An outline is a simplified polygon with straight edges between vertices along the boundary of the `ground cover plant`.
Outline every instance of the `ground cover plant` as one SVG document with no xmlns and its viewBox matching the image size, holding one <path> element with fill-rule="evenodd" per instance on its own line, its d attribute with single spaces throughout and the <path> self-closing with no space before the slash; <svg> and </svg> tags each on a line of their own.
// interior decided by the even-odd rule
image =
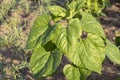
<svg viewBox="0 0 120 80">
<path fill-rule="evenodd" d="M 105 58 L 105 56 L 108 56 L 110 60 L 114 62 L 115 63 L 120 64 L 120 56 L 119 49 L 112 43 L 107 39 L 106 38 L 103 30 L 99 22 L 88 12 L 83 9 L 84 4 L 82 1 L 76 0 L 77 1 L 73 1 L 69 4 L 68 4 L 66 8 L 61 7 L 56 5 L 52 6 L 49 8 L 50 12 L 50 14 L 44 14 L 38 17 L 35 21 L 29 35 L 26 47 L 28 49 L 33 49 L 33 53 L 31 57 L 30 63 L 30 67 L 33 74 L 36 78 L 41 77 L 49 76 L 53 74 L 57 69 L 61 62 L 62 57 L 65 56 L 69 60 L 69 64 L 66 64 L 64 67 L 63 72 L 67 80 L 85 80 L 88 75 L 90 75 L 90 73 L 94 71 L 94 72 L 101 73 L 102 68 L 102 64 Z"/>
<path fill-rule="evenodd" d="M 83 10 L 92 14 L 95 16 L 99 16 L 104 15 L 102 12 L 103 9 L 110 6 L 110 4 L 109 0 L 84 0 L 85 4 L 83 7 Z"/>
</svg>

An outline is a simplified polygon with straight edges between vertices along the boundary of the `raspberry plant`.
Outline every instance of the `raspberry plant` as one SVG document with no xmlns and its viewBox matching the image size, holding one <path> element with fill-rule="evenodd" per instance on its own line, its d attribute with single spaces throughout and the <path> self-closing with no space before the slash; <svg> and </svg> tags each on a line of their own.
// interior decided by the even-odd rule
<svg viewBox="0 0 120 80">
<path fill-rule="evenodd" d="M 90 73 L 94 71 L 94 72 L 101 73 L 102 65 L 103 62 L 105 58 L 105 56 L 107 56 L 114 62 L 118 64 L 120 64 L 120 56 L 119 49 L 113 44 L 108 40 L 106 38 L 103 30 L 100 24 L 92 15 L 88 13 L 83 11 L 82 6 L 83 8 L 82 1 L 79 0 L 71 2 L 66 9 L 56 5 L 52 6 L 49 8 L 50 12 L 49 14 L 44 14 L 38 17 L 35 21 L 31 29 L 28 39 L 26 47 L 28 49 L 33 49 L 33 53 L 30 60 L 30 68 L 33 73 L 34 77 L 43 77 L 52 75 L 57 69 L 59 67 L 63 55 L 66 56 L 71 63 L 65 65 L 63 71 L 64 74 L 67 80 L 85 80 L 88 75 L 90 75 Z"/>
</svg>

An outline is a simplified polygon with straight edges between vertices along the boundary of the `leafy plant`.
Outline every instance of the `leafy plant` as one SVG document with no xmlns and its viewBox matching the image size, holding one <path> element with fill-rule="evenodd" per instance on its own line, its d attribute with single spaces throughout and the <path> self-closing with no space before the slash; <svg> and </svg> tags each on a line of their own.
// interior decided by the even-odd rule
<svg viewBox="0 0 120 80">
<path fill-rule="evenodd" d="M 80 4 L 83 11 L 84 11 L 93 15 L 97 17 L 102 16 L 106 15 L 103 13 L 102 12 L 103 9 L 110 6 L 110 4 L 109 0 L 80 0 L 81 4 Z M 66 7 L 67 5 L 68 4 L 72 2 L 76 1 L 78 0 L 56 0 L 56 4 L 60 5 L 61 6 Z"/>
<path fill-rule="evenodd" d="M 73 1 L 68 5 L 66 9 L 56 5 L 52 6 L 49 8 L 50 12 L 50 14 L 44 14 L 40 16 L 36 19 L 30 32 L 26 46 L 27 49 L 32 49 L 34 50 L 30 61 L 30 67 L 35 77 L 43 77 L 52 75 L 57 69 L 61 62 L 62 56 L 66 56 L 71 63 L 64 66 L 63 72 L 67 79 L 70 80 L 85 80 L 88 75 L 93 71 L 99 73 L 101 73 L 102 66 L 102 62 L 104 61 L 106 55 L 114 62 L 120 64 L 120 58 L 119 49 L 113 44 L 108 40 L 106 38 L 103 30 L 101 26 L 97 20 L 90 14 L 83 10 L 82 7 L 85 5 L 82 5 L 83 2 L 79 0 L 75 1 Z"/>
<path fill-rule="evenodd" d="M 85 2 L 85 6 L 84 4 L 83 10 L 85 10 L 87 12 L 91 13 L 96 16 L 99 16 L 103 14 L 102 11 L 104 8 L 110 6 L 110 4 L 109 0 L 84 0 Z"/>
</svg>

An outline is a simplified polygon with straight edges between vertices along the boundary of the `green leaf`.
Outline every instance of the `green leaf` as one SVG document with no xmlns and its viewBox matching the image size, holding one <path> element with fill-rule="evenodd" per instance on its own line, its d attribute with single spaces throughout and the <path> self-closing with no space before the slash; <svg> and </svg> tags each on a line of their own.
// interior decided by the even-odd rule
<svg viewBox="0 0 120 80">
<path fill-rule="evenodd" d="M 68 9 L 72 12 L 75 12 L 77 5 L 77 1 L 73 1 L 68 5 Z"/>
<path fill-rule="evenodd" d="M 54 22 L 58 22 L 58 21 L 62 20 L 62 17 L 54 17 L 53 20 Z"/>
<path fill-rule="evenodd" d="M 116 47 L 113 43 L 108 40 L 106 40 L 106 48 L 105 53 L 110 60 L 117 64 L 120 64 L 120 52 L 118 48 L 119 47 Z"/>
<path fill-rule="evenodd" d="M 81 21 L 77 18 L 73 19 L 72 18 L 69 22 L 69 25 L 77 30 L 75 30 L 76 32 L 72 34 L 75 34 L 77 33 L 78 34 L 77 37 L 80 37 L 82 34 L 82 30 L 80 22 Z"/>
<path fill-rule="evenodd" d="M 80 77 L 81 75 L 78 68 L 73 66 L 69 64 L 65 65 L 65 66 L 63 70 L 63 72 L 65 76 L 67 79 L 68 80 L 80 80 Z"/>
<path fill-rule="evenodd" d="M 103 60 L 105 57 L 104 53 L 103 55 L 104 51 L 104 46 L 105 48 L 104 43 L 104 42 L 105 41 L 101 40 L 101 38 L 95 35 L 89 34 L 88 33 L 88 38 L 87 39 L 83 39 L 83 41 L 81 38 L 80 42 L 79 46 L 80 44 L 79 52 L 81 57 L 81 61 L 83 62 L 85 68 L 90 69 L 88 70 L 94 71 L 100 73 L 101 73 L 102 64 Z M 97 39 L 98 37 L 98 41 Z"/>
<path fill-rule="evenodd" d="M 95 47 L 96 45 L 96 48 L 98 51 L 101 57 L 101 61 L 103 61 L 105 58 L 105 52 L 104 54 L 105 50 L 105 40 L 104 40 L 100 37 L 96 35 L 90 34 L 89 33 L 87 38 L 92 42 Z"/>
<path fill-rule="evenodd" d="M 86 0 L 77 0 L 77 4 L 76 11 L 78 11 L 84 7 Z"/>
<path fill-rule="evenodd" d="M 66 10 L 63 8 L 59 6 L 55 5 L 54 6 L 50 6 L 49 9 L 50 13 L 54 15 L 56 17 L 65 17 L 66 15 Z"/>
<path fill-rule="evenodd" d="M 45 14 L 40 16 L 34 21 L 34 23 L 32 27 L 29 35 L 28 38 L 26 45 L 27 50 L 28 49 L 32 49 L 32 48 L 36 46 L 34 45 L 36 45 L 38 40 L 40 36 L 42 36 L 43 33 L 47 30 L 49 22 L 50 22 L 51 18 L 49 15 Z"/>
<path fill-rule="evenodd" d="M 73 53 L 70 51 L 74 51 L 75 50 L 74 46 L 75 47 L 81 34 L 82 33 L 81 28 L 79 21 L 79 19 L 73 19 L 72 21 L 71 19 L 69 26 L 65 27 L 62 27 L 60 30 L 60 32 L 57 37 L 56 44 L 58 48 L 62 51 L 65 51 L 65 53 Z"/>
<path fill-rule="evenodd" d="M 76 0 L 78 1 L 73 1 L 68 5 L 68 9 L 69 9 L 76 12 L 77 11 L 78 11 L 84 6 L 85 2 L 85 0 L 84 1 L 82 0 Z"/>
<path fill-rule="evenodd" d="M 82 30 L 87 32 L 90 33 L 100 36 L 103 38 L 105 38 L 104 30 L 103 30 L 101 25 L 100 25 L 98 21 L 96 21 L 96 19 L 90 14 L 83 12 L 82 15 L 81 24 L 82 24 L 81 28 L 82 26 Z"/>
<path fill-rule="evenodd" d="M 56 35 L 57 39 L 56 37 L 57 40 L 55 41 L 56 45 L 60 50 L 61 51 L 64 53 L 67 53 L 67 42 L 66 38 L 67 34 L 66 36 L 67 32 L 66 34 L 66 27 L 65 29 L 64 27 L 60 29 L 60 33 L 59 33 L 57 37 Z"/>
<path fill-rule="evenodd" d="M 78 1 L 72 1 L 68 6 L 68 11 L 67 9 L 68 13 L 67 11 L 68 15 L 67 13 L 67 19 L 71 19 L 72 17 L 78 13 L 79 13 L 80 9 L 85 5 L 82 5 L 86 2 L 82 0 L 83 1 L 79 0 L 76 0 Z"/>
<path fill-rule="evenodd" d="M 30 67 L 34 76 L 37 77 L 42 77 L 50 75 L 54 74 L 52 73 L 55 72 L 58 67 L 60 64 L 62 56 L 62 53 L 57 49 L 56 49 L 53 51 L 48 51 L 50 52 L 45 51 L 45 50 L 41 45 L 37 45 L 39 46 L 35 46 L 37 47 L 35 48 L 30 61 Z"/>
<path fill-rule="evenodd" d="M 63 54 L 64 52 L 67 56 L 74 64 L 78 65 L 82 64 L 81 63 L 80 59 L 76 52 L 78 52 L 78 48 L 77 50 L 78 46 L 78 39 L 79 39 L 81 34 L 82 34 L 81 26 L 78 19 L 73 19 L 69 22 L 69 26 L 61 28 L 60 32 L 57 37 L 56 44 L 57 47 L 62 51 L 63 51 Z M 77 56 L 77 60 L 76 58 Z M 77 55 L 74 55 L 75 54 Z"/>
<path fill-rule="evenodd" d="M 81 80 L 86 80 L 86 79 L 91 73 L 91 71 L 86 69 L 80 69 L 81 76 Z"/>
<path fill-rule="evenodd" d="M 68 15 L 67 19 L 70 19 L 75 15 L 77 6 L 77 1 L 73 1 L 68 5 L 68 9 L 67 12 L 68 10 L 67 14 L 68 12 L 67 17 Z"/>
<path fill-rule="evenodd" d="M 62 24 L 58 23 L 55 24 L 47 29 L 45 32 L 43 36 L 44 36 L 42 42 L 43 47 L 45 45 L 50 41 L 52 40 L 54 42 L 56 40 L 56 36 L 57 36 L 59 32 L 61 27 L 62 27 Z"/>
</svg>

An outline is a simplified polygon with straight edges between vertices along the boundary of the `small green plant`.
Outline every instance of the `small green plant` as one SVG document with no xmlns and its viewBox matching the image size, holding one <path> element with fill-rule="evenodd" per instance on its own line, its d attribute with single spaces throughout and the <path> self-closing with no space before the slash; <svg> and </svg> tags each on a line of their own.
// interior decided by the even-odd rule
<svg viewBox="0 0 120 80">
<path fill-rule="evenodd" d="M 77 1 L 73 1 L 68 5 L 66 9 L 56 5 L 52 6 L 49 8 L 50 12 L 50 14 L 44 14 L 38 17 L 35 21 L 31 29 L 26 46 L 27 49 L 33 49 L 33 53 L 30 60 L 30 67 L 33 74 L 36 78 L 39 77 L 51 76 L 57 69 L 61 62 L 62 57 L 63 55 L 69 59 L 70 63 L 65 65 L 63 69 L 63 72 L 67 80 L 86 80 L 86 77 L 91 74 L 90 73 L 94 71 L 94 72 L 101 73 L 102 65 L 103 60 L 104 62 L 105 56 L 107 56 L 114 62 L 118 64 L 120 64 L 120 56 L 119 49 L 113 44 L 108 40 L 106 38 L 103 30 L 100 24 L 99 23 L 93 16 L 82 9 L 83 5 L 82 1 L 78 0 Z"/>
<path fill-rule="evenodd" d="M 103 13 L 102 12 L 103 9 L 110 6 L 110 4 L 109 0 L 79 0 L 81 1 L 81 5 L 80 3 L 81 7 L 81 9 L 86 12 L 89 13 L 90 13 L 95 16 L 97 17 L 106 15 Z M 67 7 L 65 6 L 73 1 L 77 1 L 75 0 L 60 0 L 62 1 L 58 0 L 56 2 L 56 3 L 62 6 Z M 63 1 L 64 1 L 64 2 L 63 3 Z"/>
<path fill-rule="evenodd" d="M 102 11 L 104 8 L 110 6 L 110 4 L 109 0 L 84 0 L 85 5 L 83 6 L 83 10 L 94 15 L 95 16 L 99 16 L 103 14 Z"/>
</svg>

